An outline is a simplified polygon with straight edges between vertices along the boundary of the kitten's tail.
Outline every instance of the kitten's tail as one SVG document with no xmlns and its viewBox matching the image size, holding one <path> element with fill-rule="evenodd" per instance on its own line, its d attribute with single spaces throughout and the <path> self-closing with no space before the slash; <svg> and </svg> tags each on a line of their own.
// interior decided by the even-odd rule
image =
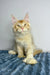
<svg viewBox="0 0 50 75">
<path fill-rule="evenodd" d="M 36 49 L 33 54 L 34 57 L 36 55 L 42 53 L 44 52 L 40 49 Z"/>
</svg>

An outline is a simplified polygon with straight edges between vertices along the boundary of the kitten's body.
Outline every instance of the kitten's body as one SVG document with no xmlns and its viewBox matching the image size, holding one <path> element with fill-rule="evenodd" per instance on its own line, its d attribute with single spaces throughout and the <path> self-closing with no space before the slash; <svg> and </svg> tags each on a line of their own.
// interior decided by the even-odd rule
<svg viewBox="0 0 50 75">
<path fill-rule="evenodd" d="M 16 35 L 15 37 L 16 43 L 18 48 L 18 45 L 22 47 L 23 48 L 25 53 L 26 53 L 28 47 L 29 49 L 31 47 L 33 51 L 35 49 L 35 45 L 34 47 L 32 36 L 30 32 L 29 32 L 27 33 L 25 34 L 27 35 L 23 34 L 18 35 L 20 36 Z M 21 54 L 21 53 L 20 52 L 20 54 Z"/>
<path fill-rule="evenodd" d="M 25 53 L 26 54 L 26 58 L 23 60 L 25 63 L 32 64 L 36 64 L 37 62 L 33 57 L 34 50 L 36 49 L 35 46 L 34 42 L 33 41 L 30 27 L 30 23 L 26 20 L 21 20 L 17 21 L 13 26 L 13 29 L 15 37 L 15 43 L 16 41 L 15 50 L 13 51 L 9 51 L 10 54 L 14 54 L 18 53 L 18 57 L 20 58 L 21 57 L 25 57 L 24 54 Z"/>
</svg>

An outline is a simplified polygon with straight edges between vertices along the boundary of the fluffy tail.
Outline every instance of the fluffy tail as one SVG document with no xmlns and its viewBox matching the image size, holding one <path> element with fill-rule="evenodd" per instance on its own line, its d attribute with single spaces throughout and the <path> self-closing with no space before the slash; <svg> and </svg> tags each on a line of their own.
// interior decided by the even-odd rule
<svg viewBox="0 0 50 75">
<path fill-rule="evenodd" d="M 38 54 L 43 53 L 43 51 L 39 49 L 38 49 L 34 51 L 33 56 L 34 56 Z"/>
</svg>

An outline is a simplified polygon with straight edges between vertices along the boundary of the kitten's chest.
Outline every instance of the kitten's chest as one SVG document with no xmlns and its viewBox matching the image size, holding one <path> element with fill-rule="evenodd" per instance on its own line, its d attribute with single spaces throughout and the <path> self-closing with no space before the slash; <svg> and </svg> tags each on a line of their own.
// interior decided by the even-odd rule
<svg viewBox="0 0 50 75">
<path fill-rule="evenodd" d="M 25 42 L 24 38 L 18 38 L 16 37 L 15 39 L 17 44 L 24 45 L 25 43 Z"/>
<path fill-rule="evenodd" d="M 32 41 L 31 36 L 32 35 L 28 34 L 24 36 L 22 36 L 16 37 L 18 36 L 15 37 L 16 43 L 24 46 L 29 44 L 30 43 L 31 45 Z"/>
<path fill-rule="evenodd" d="M 16 36 L 16 43 L 22 45 L 27 45 L 30 41 L 31 43 L 31 38 L 27 36 L 24 36 L 26 37 L 18 38 Z"/>
</svg>

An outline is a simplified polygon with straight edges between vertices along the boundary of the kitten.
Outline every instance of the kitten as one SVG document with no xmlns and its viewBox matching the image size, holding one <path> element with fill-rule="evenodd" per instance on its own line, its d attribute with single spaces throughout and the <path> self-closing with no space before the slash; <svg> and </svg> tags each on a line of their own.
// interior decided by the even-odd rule
<svg viewBox="0 0 50 75">
<path fill-rule="evenodd" d="M 16 41 L 15 48 L 14 50 L 10 50 L 9 52 L 10 54 L 14 54 L 18 53 L 18 57 L 20 58 L 25 57 L 26 54 L 26 58 L 22 61 L 28 64 L 36 64 L 37 62 L 37 61 L 33 56 L 34 51 L 35 52 L 36 48 L 34 42 L 32 38 L 31 29 L 29 21 L 29 17 L 27 13 L 23 20 L 17 20 L 13 15 L 12 18 L 13 26 L 13 30 L 15 38 L 15 43 Z M 43 51 L 40 51 L 36 53 L 35 54 L 35 55 L 41 52 Z M 25 52 L 25 56 L 24 54 Z"/>
</svg>

